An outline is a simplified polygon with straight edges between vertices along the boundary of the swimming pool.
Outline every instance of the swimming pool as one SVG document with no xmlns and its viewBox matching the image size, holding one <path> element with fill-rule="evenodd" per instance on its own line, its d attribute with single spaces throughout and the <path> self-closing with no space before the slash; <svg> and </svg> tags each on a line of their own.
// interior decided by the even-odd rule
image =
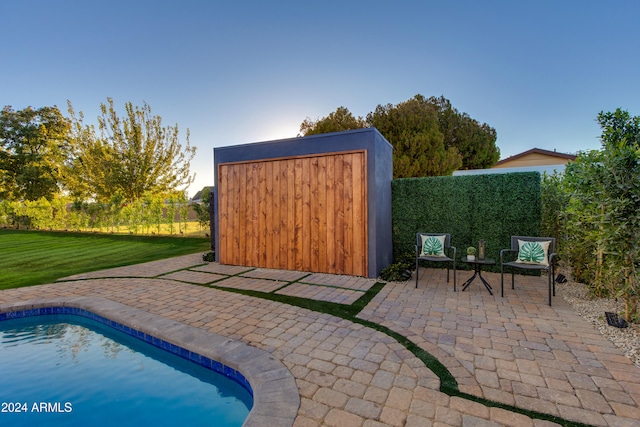
<svg viewBox="0 0 640 427">
<path fill-rule="evenodd" d="M 222 368 L 225 375 L 246 381 L 253 393 L 253 407 L 244 423 L 244 427 L 251 427 L 268 425 L 286 427 L 293 426 L 301 403 L 300 395 L 295 378 L 283 363 L 268 352 L 240 341 L 198 328 L 119 302 L 96 296 L 59 296 L 0 303 L 0 321 L 12 318 L 57 314 L 70 314 L 95 320 L 126 334 L 135 334 L 136 338 L 150 342 L 155 346 L 196 363 L 203 363 L 210 368 Z"/>
<path fill-rule="evenodd" d="M 130 426 L 151 423 L 156 426 L 181 424 L 191 426 L 203 425 L 240 426 L 246 418 L 252 405 L 251 387 L 241 374 L 225 365 L 139 331 L 94 315 L 95 321 L 83 310 L 84 316 L 53 313 L 60 312 L 74 313 L 77 309 L 59 307 L 17 314 L 3 314 L 0 318 L 11 318 L 0 323 L 0 423 L 14 426 L 27 425 L 107 425 Z"/>
</svg>

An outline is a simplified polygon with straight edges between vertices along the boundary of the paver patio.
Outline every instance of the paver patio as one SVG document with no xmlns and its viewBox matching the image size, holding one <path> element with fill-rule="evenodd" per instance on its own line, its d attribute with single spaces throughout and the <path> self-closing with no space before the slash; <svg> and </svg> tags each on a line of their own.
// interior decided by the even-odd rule
<svg viewBox="0 0 640 427">
<path fill-rule="evenodd" d="M 286 365 L 295 378 L 301 399 L 294 426 L 445 426 L 544 426 L 556 424 L 509 410 L 511 406 L 531 410 L 590 425 L 607 426 L 640 426 L 640 370 L 588 322 L 576 314 L 561 298 L 555 297 L 552 308 L 547 305 L 546 281 L 542 278 L 517 276 L 516 289 L 505 288 L 505 298 L 499 297 L 499 274 L 482 273 L 497 292 L 495 297 L 474 283 L 466 292 L 455 292 L 446 282 L 446 270 L 424 270 L 417 290 L 414 281 L 387 284 L 358 315 L 358 319 L 381 325 L 406 337 L 438 359 L 455 378 L 462 396 L 450 396 L 440 391 L 440 380 L 421 360 L 391 336 L 357 322 L 287 304 L 230 292 L 226 288 L 270 292 L 351 305 L 355 295 L 363 295 L 377 281 L 368 279 L 203 263 L 200 254 L 74 276 L 52 284 L 0 291 L 0 304 L 54 297 L 93 296 L 103 298 L 249 344 L 266 351 Z M 510 406 L 502 408 L 467 399 L 464 394 Z M 458 281 L 466 279 L 471 273 L 459 270 Z"/>
</svg>

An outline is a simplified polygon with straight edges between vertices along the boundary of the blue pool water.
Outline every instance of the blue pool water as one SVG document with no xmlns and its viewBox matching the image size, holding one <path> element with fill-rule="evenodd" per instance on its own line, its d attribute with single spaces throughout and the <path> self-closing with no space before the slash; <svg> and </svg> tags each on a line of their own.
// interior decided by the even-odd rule
<svg viewBox="0 0 640 427">
<path fill-rule="evenodd" d="M 252 405 L 252 395 L 237 382 L 218 373 L 89 319 L 66 315 L 50 315 L 0 321 L 0 425 L 15 426 L 149 426 L 240 426 L 246 418 Z"/>
</svg>

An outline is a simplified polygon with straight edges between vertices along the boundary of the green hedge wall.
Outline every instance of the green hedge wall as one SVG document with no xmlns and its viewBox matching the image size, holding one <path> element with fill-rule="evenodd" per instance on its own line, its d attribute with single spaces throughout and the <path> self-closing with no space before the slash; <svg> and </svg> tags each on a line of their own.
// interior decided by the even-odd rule
<svg viewBox="0 0 640 427">
<path fill-rule="evenodd" d="M 458 260 L 465 255 L 467 246 L 478 246 L 478 241 L 483 238 L 486 242 L 487 257 L 496 259 L 499 268 L 499 253 L 501 249 L 509 248 L 511 235 L 540 236 L 541 224 L 541 175 L 537 172 L 495 174 L 397 179 L 392 182 L 392 224 L 394 260 L 398 259 L 403 253 L 415 253 L 415 233 L 420 232 L 451 233 L 451 245 L 456 246 Z"/>
</svg>

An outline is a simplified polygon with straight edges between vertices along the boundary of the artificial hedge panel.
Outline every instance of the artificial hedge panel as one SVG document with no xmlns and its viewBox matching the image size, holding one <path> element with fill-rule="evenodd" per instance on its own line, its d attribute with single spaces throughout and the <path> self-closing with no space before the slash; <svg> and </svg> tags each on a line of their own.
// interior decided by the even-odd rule
<svg viewBox="0 0 640 427">
<path fill-rule="evenodd" d="M 458 259 L 465 255 L 467 246 L 477 246 L 480 239 L 486 240 L 487 258 L 495 258 L 499 265 L 499 253 L 501 249 L 509 248 L 511 235 L 539 236 L 541 227 L 541 175 L 537 172 L 495 174 L 397 179 L 392 182 L 392 218 L 394 253 L 394 260 L 406 252 L 415 253 L 415 236 L 416 232 L 439 232 L 451 234 L 451 242 L 458 250 Z"/>
</svg>

